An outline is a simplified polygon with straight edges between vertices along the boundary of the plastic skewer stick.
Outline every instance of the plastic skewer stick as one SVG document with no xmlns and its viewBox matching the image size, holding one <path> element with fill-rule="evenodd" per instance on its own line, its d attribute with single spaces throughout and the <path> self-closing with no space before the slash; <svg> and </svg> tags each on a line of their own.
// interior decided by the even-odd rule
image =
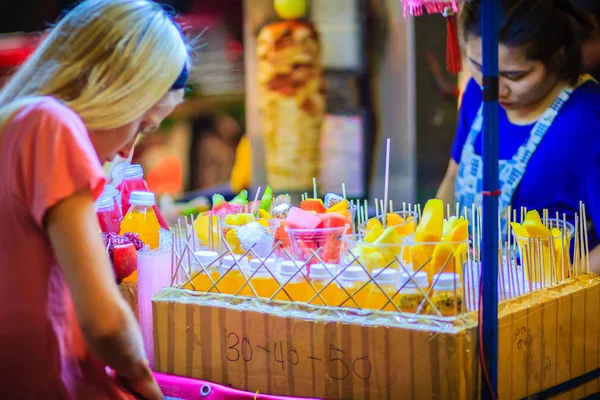
<svg viewBox="0 0 600 400">
<path fill-rule="evenodd" d="M 317 189 L 317 185 L 316 178 L 314 177 L 312 178 L 313 184 L 313 198 L 316 199 L 318 198 Z"/>
<path fill-rule="evenodd" d="M 258 210 L 256 210 L 257 205 L 259 196 L 261 192 L 262 188 L 262 187 L 259 186 L 257 189 L 254 199 L 251 211 L 250 212 L 251 214 L 255 214 Z"/>
<path fill-rule="evenodd" d="M 344 199 L 348 198 L 346 196 L 346 187 L 345 183 L 342 183 L 342 194 Z"/>
<path fill-rule="evenodd" d="M 384 216 L 387 215 L 387 209 L 389 197 L 389 186 L 390 164 L 390 156 L 391 142 L 390 138 L 387 138 L 386 143 L 386 156 L 385 167 L 384 190 L 384 202 L 382 210 Z M 386 226 L 386 221 L 384 218 L 383 225 L 385 229 Z"/>
</svg>

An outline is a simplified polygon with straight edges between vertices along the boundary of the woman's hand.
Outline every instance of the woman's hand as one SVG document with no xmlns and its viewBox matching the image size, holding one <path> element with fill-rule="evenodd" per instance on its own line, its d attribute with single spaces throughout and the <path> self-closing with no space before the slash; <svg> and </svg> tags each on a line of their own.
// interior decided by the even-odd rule
<svg viewBox="0 0 600 400">
<path fill-rule="evenodd" d="M 452 205 L 455 201 L 455 197 L 454 195 L 456 178 L 458 173 L 458 165 L 452 158 L 449 162 L 448 168 L 436 195 L 436 198 L 442 200 L 444 204 L 448 204 Z"/>
<path fill-rule="evenodd" d="M 163 395 L 147 363 L 146 364 L 147 368 L 145 374 L 141 377 L 137 379 L 130 379 L 119 375 L 119 377 L 125 388 L 129 390 L 132 394 L 138 398 L 146 400 L 163 400 Z"/>
</svg>

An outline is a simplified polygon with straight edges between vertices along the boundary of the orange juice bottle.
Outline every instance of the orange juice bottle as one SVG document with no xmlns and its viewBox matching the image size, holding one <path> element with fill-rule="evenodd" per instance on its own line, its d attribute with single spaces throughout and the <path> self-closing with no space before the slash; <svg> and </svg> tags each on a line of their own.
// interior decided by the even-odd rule
<svg viewBox="0 0 600 400">
<path fill-rule="evenodd" d="M 155 197 L 153 193 L 149 192 L 133 191 L 130 196 L 130 201 L 131 207 L 123 219 L 120 226 L 120 235 L 128 232 L 137 234 L 141 241 L 151 249 L 155 249 L 159 247 L 160 233 L 160 225 L 153 208 L 155 204 Z"/>
<path fill-rule="evenodd" d="M 292 278 L 290 282 L 286 284 L 284 288 L 294 302 L 308 302 L 315 294 L 315 293 L 304 276 L 301 271 L 297 273 L 298 269 L 302 269 L 304 265 L 301 261 L 285 261 L 281 263 L 279 274 L 279 282 L 283 285 Z M 276 297 L 277 300 L 289 301 L 289 299 L 282 290 Z"/>
<path fill-rule="evenodd" d="M 201 292 L 208 292 L 212 284 L 212 282 L 207 275 L 208 274 L 214 283 L 219 279 L 218 262 L 217 264 L 218 257 L 218 253 L 213 251 L 194 251 L 195 258 L 192 259 L 192 278 L 191 282 L 184 286 L 184 289 L 195 290 Z M 210 292 L 216 292 L 215 288 Z M 201 264 L 201 267 L 198 263 L 198 260 Z"/>
<path fill-rule="evenodd" d="M 369 280 L 367 273 L 361 266 L 352 266 L 345 269 L 340 276 L 339 281 L 341 286 L 347 291 L 342 290 L 342 301 L 345 301 L 342 307 L 350 307 L 355 308 L 357 304 L 361 308 L 365 308 L 369 294 L 369 286 L 363 287 Z M 349 299 L 347 292 L 352 295 L 352 299 Z"/>
<path fill-rule="evenodd" d="M 398 291 L 397 286 L 399 278 L 399 270 L 389 268 L 387 269 L 375 269 L 372 273 L 372 277 L 379 287 L 373 282 L 369 284 L 370 289 L 368 297 L 365 304 L 365 308 L 376 310 L 391 311 L 398 311 L 389 301 L 386 295 L 395 302 L 397 301 L 396 292 Z"/>
<path fill-rule="evenodd" d="M 250 264 L 249 273 L 252 277 L 250 281 L 258 296 L 262 298 L 270 299 L 280 286 L 280 283 L 273 277 L 277 275 L 276 266 L 276 261 L 271 258 L 265 260 L 256 258 L 251 260 Z"/>
<path fill-rule="evenodd" d="M 397 298 L 397 303 L 402 312 L 415 313 L 423 301 L 429 289 L 429 280 L 427 272 L 419 272 L 415 274 L 411 272 L 411 277 L 403 273 L 400 280 L 400 292 Z"/>
<path fill-rule="evenodd" d="M 247 277 L 248 265 L 247 257 L 236 256 L 235 260 L 233 256 L 227 256 L 223 257 L 222 264 L 220 271 L 220 275 L 223 277 L 217 286 L 222 294 L 236 294 L 245 283 L 244 273 Z M 246 284 L 243 289 L 238 295 L 251 295 L 252 293 L 248 286 Z"/>
<path fill-rule="evenodd" d="M 336 281 L 331 282 L 329 285 L 325 287 L 335 276 L 338 271 L 338 265 L 334 264 L 325 264 L 320 263 L 311 265 L 310 274 L 310 278 L 313 285 L 317 291 L 323 289 L 320 294 L 321 297 L 318 297 L 311 303 L 317 305 L 324 305 L 335 307 L 339 306 L 342 292 Z M 326 304 L 321 300 L 322 297 Z"/>
</svg>

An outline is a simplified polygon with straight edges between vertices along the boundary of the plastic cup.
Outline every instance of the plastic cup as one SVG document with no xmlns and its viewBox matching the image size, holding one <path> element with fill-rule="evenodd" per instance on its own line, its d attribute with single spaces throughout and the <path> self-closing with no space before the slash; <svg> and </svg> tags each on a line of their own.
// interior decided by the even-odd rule
<svg viewBox="0 0 600 400">
<path fill-rule="evenodd" d="M 541 219 L 542 223 L 551 230 L 556 227 L 562 234 L 552 236 L 552 248 L 550 242 L 550 238 L 531 238 L 517 235 L 513 230 L 513 236 L 517 245 L 521 262 L 528 280 L 534 283 L 544 283 L 544 285 L 550 285 L 555 282 L 559 282 L 569 277 L 569 267 L 571 263 L 570 251 L 575 229 L 573 225 L 565 221 L 556 219 Z"/>
<path fill-rule="evenodd" d="M 406 246 L 405 242 L 401 241 L 396 243 L 368 243 L 364 241 L 364 236 L 359 234 L 343 236 L 343 243 L 341 253 L 342 264 L 356 266 L 360 264 L 364 267 L 371 273 L 376 269 L 384 268 L 390 264 L 389 268 L 397 269 L 403 271 L 402 267 L 398 266 L 398 259 L 402 261 L 402 255 Z M 409 270 L 411 268 L 408 263 L 404 263 L 404 267 Z"/>
<path fill-rule="evenodd" d="M 403 237 L 411 235 L 415 232 L 418 221 L 418 213 L 414 211 L 396 211 L 392 213 L 397 214 L 405 220 L 405 222 L 397 225 L 393 225 L 400 236 Z M 369 222 L 372 219 L 370 219 L 359 225 L 358 230 L 360 234 L 366 235 L 372 230 L 367 227 Z M 387 226 L 386 216 L 382 215 L 377 215 L 379 216 L 373 217 L 377 219 L 383 224 L 381 225 Z"/>
<path fill-rule="evenodd" d="M 286 228 L 290 241 L 291 256 L 297 260 L 307 264 L 307 269 L 309 269 L 309 265 L 322 261 L 331 264 L 339 264 L 340 258 L 340 252 L 342 245 L 342 239 L 344 232 L 348 229 L 348 225 L 342 227 L 307 229 L 294 229 Z M 314 252 L 318 254 L 318 258 L 313 256 Z M 317 253 L 318 249 L 322 249 L 321 251 Z"/>
</svg>

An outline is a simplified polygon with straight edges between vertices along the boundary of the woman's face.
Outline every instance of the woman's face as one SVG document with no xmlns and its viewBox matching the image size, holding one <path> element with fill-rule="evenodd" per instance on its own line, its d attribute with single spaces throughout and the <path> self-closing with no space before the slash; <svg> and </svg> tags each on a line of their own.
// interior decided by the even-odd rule
<svg viewBox="0 0 600 400">
<path fill-rule="evenodd" d="M 174 91 L 170 91 L 162 98 L 149 110 L 139 118 L 121 127 L 109 130 L 99 131 L 90 131 L 90 139 L 102 164 L 103 163 L 110 161 L 117 155 L 123 158 L 128 158 L 140 133 L 149 132 L 158 128 L 161 123 L 183 100 L 184 89 Z"/>
<path fill-rule="evenodd" d="M 507 111 L 524 111 L 534 108 L 540 102 L 555 88 L 558 81 L 557 77 L 549 72 L 541 61 L 536 61 L 527 59 L 524 48 L 520 47 L 514 48 L 499 44 L 499 97 L 500 105 Z M 469 36 L 467 43 L 467 53 L 469 60 L 470 72 L 479 85 L 482 86 L 482 46 L 481 37 Z"/>
</svg>

